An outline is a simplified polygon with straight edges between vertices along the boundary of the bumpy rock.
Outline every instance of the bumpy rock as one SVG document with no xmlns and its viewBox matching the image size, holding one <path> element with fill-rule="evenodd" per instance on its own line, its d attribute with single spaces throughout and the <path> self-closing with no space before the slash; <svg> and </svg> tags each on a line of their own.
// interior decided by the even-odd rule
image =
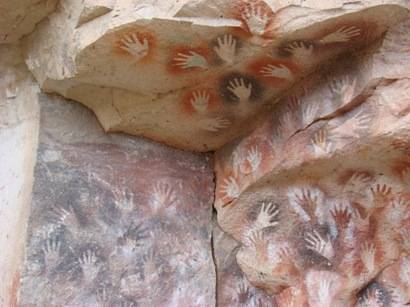
<svg viewBox="0 0 410 307">
<path fill-rule="evenodd" d="M 207 157 L 178 151 L 140 139 L 135 139 L 120 135 L 109 136 L 104 133 L 91 112 L 80 105 L 42 94 L 40 99 L 41 113 L 38 157 L 36 167 L 27 244 L 26 260 L 22 276 L 19 302 L 20 306 L 138 306 L 215 306 L 215 271 L 212 258 L 211 247 L 213 184 L 212 170 Z"/>
<path fill-rule="evenodd" d="M 0 44 L 7 43 L 15 43 L 23 36 L 33 31 L 37 23 L 38 23 L 55 9 L 58 0 L 0 0 Z"/>
<path fill-rule="evenodd" d="M 294 95 L 278 103 L 270 118 L 260 124 L 252 134 L 227 146 L 218 152 L 216 160 L 217 181 L 216 204 L 220 226 L 242 244 L 237 256 L 238 263 L 253 284 L 277 295 L 278 306 L 401 306 L 409 300 L 406 290 L 410 285 L 407 277 L 410 204 L 409 176 L 410 172 L 410 102 L 408 95 L 410 88 L 409 70 L 410 66 L 409 32 L 410 20 L 406 20 L 388 32 L 382 44 L 377 44 L 362 54 L 345 54 L 327 69 L 303 82 L 300 88 L 293 91 Z M 404 272 L 399 278 L 397 266 Z"/>
<path fill-rule="evenodd" d="M 26 40 L 26 62 L 43 89 L 81 102 L 93 110 L 106 131 L 120 131 L 143 136 L 181 148 L 199 151 L 214 150 L 237 137 L 252 131 L 284 92 L 319 65 L 345 51 L 361 48 L 376 40 L 391 26 L 407 16 L 408 1 L 360 1 L 346 4 L 342 1 L 330 1 L 325 10 L 315 1 L 189 1 L 103 1 L 62 1 L 57 11 Z"/>
</svg>

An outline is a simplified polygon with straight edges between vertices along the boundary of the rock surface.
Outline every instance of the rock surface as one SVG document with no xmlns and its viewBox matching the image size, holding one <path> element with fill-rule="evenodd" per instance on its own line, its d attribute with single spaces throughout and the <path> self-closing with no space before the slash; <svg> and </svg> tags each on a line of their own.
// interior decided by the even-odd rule
<svg viewBox="0 0 410 307">
<path fill-rule="evenodd" d="M 105 135 L 92 113 L 80 105 L 44 95 L 40 99 L 41 113 L 38 157 L 36 166 L 27 243 L 26 259 L 21 282 L 19 306 L 215 306 L 215 273 L 211 250 L 213 179 L 209 158 L 182 152 L 142 140 L 119 135 Z"/>
<path fill-rule="evenodd" d="M 0 282 L 0 306 L 15 306 L 19 287 L 19 274 L 21 261 L 23 257 L 23 249 L 25 242 L 26 226 L 29 213 L 29 208 L 38 132 L 38 94 L 39 88 L 30 75 L 20 54 L 20 49 L 16 46 L 0 46 L 0 176 Z"/>
<path fill-rule="evenodd" d="M 38 23 L 55 9 L 58 0 L 0 0 L 0 44 L 5 44 L 16 43 L 19 39 L 33 31 L 37 23 Z"/>
<path fill-rule="evenodd" d="M 237 256 L 238 263 L 251 283 L 277 295 L 278 306 L 401 306 L 408 301 L 407 290 L 410 280 L 403 277 L 397 282 L 397 271 L 385 267 L 400 266 L 405 273 L 408 269 L 408 242 L 410 219 L 409 161 L 410 137 L 410 100 L 408 95 L 410 87 L 409 71 L 410 65 L 409 32 L 410 20 L 406 20 L 388 32 L 382 44 L 374 46 L 362 54 L 346 54 L 329 68 L 305 81 L 292 97 L 279 103 L 269 119 L 264 122 L 250 135 L 227 146 L 218 152 L 216 160 L 217 181 L 216 204 L 220 226 L 242 243 Z M 388 280 L 375 280 L 381 274 Z"/>
<path fill-rule="evenodd" d="M 0 306 L 121 306 L 218 306 L 282 307 L 407 306 L 410 302 L 410 4 L 409 0 L 265 0 L 72 0 L 0 1 Z M 124 132 L 172 145 L 174 149 L 129 135 L 104 132 Z M 180 149 L 202 152 L 216 150 L 215 155 L 184 152 Z"/>
<path fill-rule="evenodd" d="M 300 1 L 155 1 L 115 1 L 109 2 L 77 1 L 62 1 L 60 7 L 25 40 L 27 64 L 44 91 L 57 93 L 80 102 L 93 110 L 106 131 L 120 131 L 143 136 L 181 148 L 198 151 L 214 150 L 239 136 L 251 132 L 280 96 L 299 80 L 328 60 L 347 50 L 360 49 L 378 38 L 391 26 L 407 16 L 409 3 L 405 1 L 361 1 L 348 5 L 338 1 L 330 2 L 328 11 L 323 9 L 314 1 L 307 1 L 301 6 Z"/>
</svg>

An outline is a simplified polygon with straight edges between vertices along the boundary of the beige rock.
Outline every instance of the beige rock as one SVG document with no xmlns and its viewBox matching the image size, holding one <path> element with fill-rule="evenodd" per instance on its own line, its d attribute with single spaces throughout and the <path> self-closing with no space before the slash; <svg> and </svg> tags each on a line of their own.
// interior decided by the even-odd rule
<svg viewBox="0 0 410 307">
<path fill-rule="evenodd" d="M 407 16 L 407 1 L 365 1 L 347 4 L 335 0 L 324 9 L 312 0 L 302 4 L 297 1 L 191 1 L 119 1 L 103 4 L 91 1 L 84 2 L 78 1 L 62 1 L 57 11 L 25 40 L 26 62 L 44 91 L 57 93 L 83 103 L 94 111 L 106 131 L 120 131 L 143 136 L 181 148 L 199 151 L 214 150 L 237 137 L 252 131 L 260 119 L 286 90 L 321 64 L 347 50 L 359 49 L 377 39 L 391 26 Z"/>
<path fill-rule="evenodd" d="M 37 96 L 39 89 L 31 77 L 24 63 L 17 46 L 0 46 L 0 53 L 0 110 L 0 238 L 1 251 L 0 256 L 0 306 L 16 306 L 17 292 L 19 288 L 20 265 L 23 257 L 24 245 L 29 209 L 37 144 L 39 115 L 38 111 Z"/>
<path fill-rule="evenodd" d="M 23 36 L 30 33 L 34 29 L 35 25 L 54 10 L 58 0 L 4 0 L 0 0 L 0 44 L 7 43 L 15 43 Z"/>
</svg>

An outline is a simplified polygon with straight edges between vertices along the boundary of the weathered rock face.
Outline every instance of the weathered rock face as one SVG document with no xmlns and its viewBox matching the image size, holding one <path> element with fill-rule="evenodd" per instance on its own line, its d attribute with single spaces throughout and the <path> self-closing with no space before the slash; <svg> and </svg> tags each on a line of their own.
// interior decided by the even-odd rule
<svg viewBox="0 0 410 307">
<path fill-rule="evenodd" d="M 38 113 L 37 96 L 39 89 L 29 74 L 21 56 L 19 48 L 0 46 L 0 170 L 0 282 L 0 306 L 15 306 L 19 284 L 19 271 L 23 253 L 32 183 L 32 177 L 35 161 L 35 153 L 37 144 L 38 126 Z"/>
<path fill-rule="evenodd" d="M 133 139 L 120 135 L 105 135 L 92 114 L 82 106 L 42 94 L 40 99 L 41 111 L 39 147 L 36 167 L 27 244 L 26 259 L 21 282 L 19 305 L 24 306 L 143 306 L 215 306 L 215 271 L 212 258 L 211 247 L 213 184 L 212 171 L 208 157 L 178 151 L 143 140 Z"/>
<path fill-rule="evenodd" d="M 49 14 L 55 9 L 58 0 L 0 0 L 0 44 L 17 42 L 21 37 L 33 31 L 36 24 Z"/>
<path fill-rule="evenodd" d="M 391 26 L 407 16 L 407 1 L 364 1 L 346 5 L 341 1 L 330 2 L 329 7 L 333 10 L 324 10 L 314 1 L 306 1 L 303 5 L 298 1 L 144 1 L 106 1 L 72 1 L 62 1 L 58 9 L 25 42 L 27 64 L 43 89 L 81 102 L 93 110 L 107 131 L 120 131 L 143 136 L 181 148 L 199 151 L 214 150 L 237 137 L 252 131 L 276 102 L 278 97 L 323 62 L 345 51 L 362 48 L 378 38 Z"/>
<path fill-rule="evenodd" d="M 410 285 L 408 255 L 409 251 L 410 199 L 409 180 L 410 128 L 409 71 L 410 61 L 409 36 L 410 20 L 406 20 L 387 33 L 384 42 L 361 54 L 342 56 L 329 70 L 311 77 L 293 92 L 294 96 L 279 103 L 269 119 L 264 122 L 250 135 L 227 146 L 218 152 L 216 160 L 217 180 L 216 205 L 220 226 L 243 244 L 237 255 L 238 264 L 252 283 L 277 295 L 278 306 L 402 306 L 409 301 L 407 289 Z"/>
</svg>

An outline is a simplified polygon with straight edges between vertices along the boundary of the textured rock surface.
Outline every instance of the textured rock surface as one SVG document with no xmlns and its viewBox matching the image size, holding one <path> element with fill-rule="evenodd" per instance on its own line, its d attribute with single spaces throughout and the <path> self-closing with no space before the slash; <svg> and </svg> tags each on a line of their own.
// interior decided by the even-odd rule
<svg viewBox="0 0 410 307">
<path fill-rule="evenodd" d="M 200 151 L 213 150 L 241 135 L 251 131 L 282 94 L 301 78 L 325 61 L 345 51 L 363 47 L 378 38 L 390 26 L 406 16 L 408 1 L 364 1 L 346 4 L 341 1 L 330 2 L 326 11 L 315 1 L 245 1 L 128 1 L 113 1 L 109 3 L 72 1 L 62 1 L 58 9 L 26 41 L 26 62 L 43 89 L 81 102 L 93 110 L 106 130 L 141 135 L 181 148 Z"/>
<path fill-rule="evenodd" d="M 14 306 L 19 283 L 19 268 L 22 257 L 28 216 L 37 139 L 38 121 L 37 94 L 39 89 L 30 76 L 17 47 L 10 47 L 0 46 L 0 170 L 0 282 L 0 306 Z"/>
<path fill-rule="evenodd" d="M 27 243 L 27 252 L 20 291 L 20 306 L 138 306 L 215 306 L 215 271 L 212 258 L 211 247 L 213 184 L 212 170 L 207 157 L 182 152 L 149 142 L 120 135 L 106 136 L 91 113 L 80 105 L 43 95 L 40 102 L 41 112 L 39 146 Z"/>
<path fill-rule="evenodd" d="M 394 268 L 383 270 L 393 264 L 407 273 L 408 241 L 410 216 L 409 171 L 410 125 L 409 34 L 410 20 L 406 20 L 389 32 L 381 45 L 374 47 L 363 54 L 345 55 L 326 71 L 311 78 L 294 91 L 294 96 L 279 103 L 271 118 L 264 122 L 250 135 L 227 146 L 216 157 L 217 181 L 216 204 L 220 226 L 243 244 L 237 254 L 238 263 L 252 283 L 272 293 L 278 293 L 277 302 L 279 306 L 401 306 L 409 301 L 406 291 L 410 281 L 404 272 L 400 282 L 394 282 L 398 277 Z M 373 280 L 382 272 L 381 279 Z M 400 258 L 401 264 L 394 264 Z"/>
<path fill-rule="evenodd" d="M 239 247 L 239 243 L 226 233 L 221 230 L 216 221 L 214 221 L 213 238 L 214 257 L 217 275 L 217 306 L 221 307 L 228 306 L 271 307 L 275 306 L 275 298 L 266 294 L 263 290 L 257 288 L 251 284 L 250 284 L 239 267 L 236 260 L 236 253 Z"/>
<path fill-rule="evenodd" d="M 35 25 L 54 10 L 58 0 L 0 0 L 0 44 L 17 42 L 20 38 L 34 30 Z"/>
</svg>

